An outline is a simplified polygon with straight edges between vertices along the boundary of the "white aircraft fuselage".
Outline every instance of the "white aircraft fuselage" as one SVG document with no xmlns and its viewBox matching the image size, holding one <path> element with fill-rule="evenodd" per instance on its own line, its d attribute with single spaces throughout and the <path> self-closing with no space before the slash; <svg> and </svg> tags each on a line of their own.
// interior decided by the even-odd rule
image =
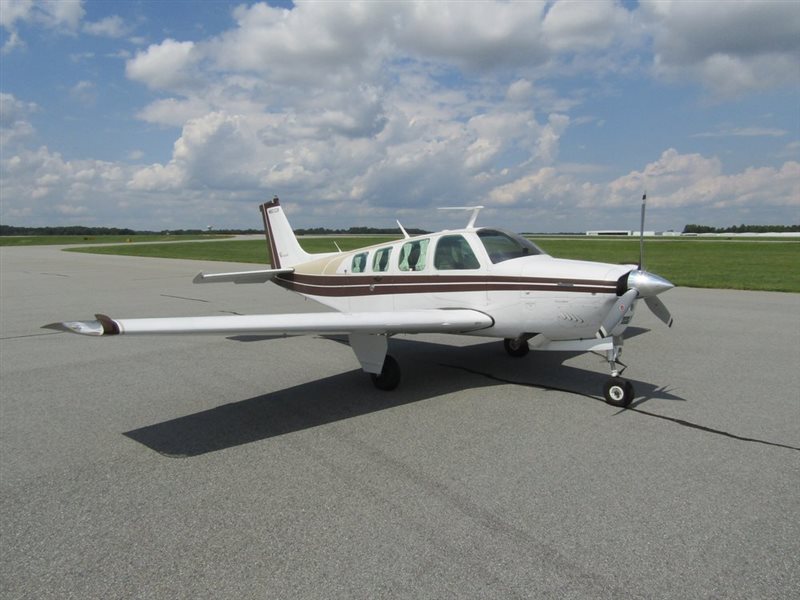
<svg viewBox="0 0 800 600">
<path fill-rule="evenodd" d="M 494 320 L 493 326 L 468 333 L 472 335 L 502 338 L 515 338 L 527 333 L 544 335 L 550 340 L 594 339 L 601 322 L 617 298 L 618 279 L 637 267 L 633 265 L 616 265 L 554 258 L 544 253 L 506 259 L 494 264 L 478 235 L 478 231 L 499 231 L 492 228 L 446 231 L 404 239 L 325 257 L 293 267 L 295 272 L 275 275 L 274 283 L 342 312 L 371 312 L 465 308 L 489 314 Z M 439 240 L 457 236 L 468 244 L 478 262 L 471 269 L 435 268 L 434 259 Z M 420 270 L 402 270 L 398 259 L 404 246 L 417 243 L 427 248 Z M 375 254 L 389 250 L 389 261 L 385 271 L 373 270 Z M 353 262 L 366 254 L 365 271 L 353 273 Z M 610 334 L 621 335 L 630 319 L 626 317 Z M 633 312 L 633 302 L 628 312 Z"/>
</svg>

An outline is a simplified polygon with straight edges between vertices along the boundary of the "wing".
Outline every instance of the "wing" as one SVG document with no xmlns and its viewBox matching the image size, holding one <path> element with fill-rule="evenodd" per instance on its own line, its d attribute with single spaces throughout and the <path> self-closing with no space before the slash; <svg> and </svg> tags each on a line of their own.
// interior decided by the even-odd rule
<svg viewBox="0 0 800 600">
<path fill-rule="evenodd" d="M 213 283 L 232 282 L 236 284 L 257 283 L 263 283 L 269 281 L 279 274 L 290 273 L 294 271 L 293 267 L 283 269 L 269 269 L 238 272 L 208 274 L 200 273 L 193 279 L 193 283 Z"/>
<path fill-rule="evenodd" d="M 495 319 L 484 313 L 470 309 L 432 309 L 409 311 L 342 313 L 334 312 L 314 313 L 249 315 L 230 315 L 193 317 L 114 319 L 98 313 L 95 320 L 54 323 L 43 327 L 92 336 L 130 334 L 232 334 L 255 333 L 283 335 L 326 334 L 360 334 L 387 335 L 399 333 L 433 333 L 440 332 L 465 333 L 491 327 Z"/>
</svg>

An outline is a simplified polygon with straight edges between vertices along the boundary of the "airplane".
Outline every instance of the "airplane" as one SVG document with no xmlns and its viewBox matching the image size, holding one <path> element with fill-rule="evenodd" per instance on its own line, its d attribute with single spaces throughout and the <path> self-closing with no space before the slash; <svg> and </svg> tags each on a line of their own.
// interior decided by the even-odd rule
<svg viewBox="0 0 800 600">
<path fill-rule="evenodd" d="M 271 269 L 197 275 L 193 281 L 198 284 L 229 282 L 240 284 L 272 283 L 339 311 L 310 313 L 119 319 L 97 314 L 95 320 L 54 323 L 44 327 L 92 336 L 195 333 L 216 334 L 346 334 L 362 370 L 370 375 L 376 388 L 392 391 L 400 384 L 401 372 L 397 361 L 388 352 L 388 339 L 397 334 L 450 333 L 503 339 L 504 349 L 511 357 L 524 357 L 530 350 L 604 353 L 612 373 L 602 388 L 605 401 L 614 406 L 628 407 L 635 395 L 632 383 L 619 376 L 626 367 L 618 361 L 623 345 L 623 333 L 631 321 L 639 298 L 669 327 L 674 321 L 658 295 L 674 287 L 669 281 L 643 269 L 645 195 L 642 199 L 639 264 L 614 264 L 553 258 L 525 237 L 503 229 L 475 225 L 482 206 L 448 208 L 472 212 L 464 228 L 411 237 L 398 221 L 403 238 L 355 250 L 309 254 L 300 246 L 278 197 L 259 206 L 272 259 Z"/>
</svg>

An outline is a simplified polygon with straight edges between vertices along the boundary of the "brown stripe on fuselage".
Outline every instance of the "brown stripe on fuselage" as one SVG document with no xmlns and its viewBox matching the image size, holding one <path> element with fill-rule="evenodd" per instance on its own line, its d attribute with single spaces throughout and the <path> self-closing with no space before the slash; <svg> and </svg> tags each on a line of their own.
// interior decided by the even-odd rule
<svg viewBox="0 0 800 600">
<path fill-rule="evenodd" d="M 335 297 L 394 294 L 490 291 L 541 291 L 595 293 L 616 294 L 616 281 L 579 280 L 498 276 L 430 275 L 394 275 L 382 276 L 370 274 L 355 276 L 350 275 L 330 276 L 320 276 L 292 273 L 278 276 L 274 279 L 275 283 L 287 289 L 304 294 Z"/>
</svg>

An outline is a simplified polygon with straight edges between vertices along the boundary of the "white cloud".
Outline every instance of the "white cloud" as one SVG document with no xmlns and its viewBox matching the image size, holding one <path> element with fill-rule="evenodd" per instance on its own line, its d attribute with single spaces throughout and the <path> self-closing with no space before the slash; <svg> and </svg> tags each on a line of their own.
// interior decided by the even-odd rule
<svg viewBox="0 0 800 600">
<path fill-rule="evenodd" d="M 40 0 L 36 2 L 29 0 L 3 0 L 0 9 L 0 24 L 8 33 L 9 37 L 4 46 L 2 52 L 6 54 L 25 45 L 16 28 L 18 23 L 24 23 L 42 27 L 60 33 L 75 33 L 85 13 L 83 6 L 83 0 Z"/>
<path fill-rule="evenodd" d="M 6 147 L 20 141 L 23 141 L 33 135 L 34 131 L 32 124 L 28 121 L 28 117 L 37 110 L 36 104 L 23 102 L 17 99 L 11 94 L 0 92 L 0 145 Z"/>
<path fill-rule="evenodd" d="M 680 81 L 687 78 L 699 81 L 715 95 L 721 97 L 735 96 L 748 91 L 799 84 L 800 70 L 797 57 L 800 52 L 800 12 L 793 2 L 755 0 L 732 2 L 687 2 L 676 0 L 642 0 L 640 13 L 652 33 L 655 56 L 654 64 L 657 75 L 671 81 Z"/>
<path fill-rule="evenodd" d="M 211 109 L 208 103 L 197 97 L 186 99 L 169 98 L 157 100 L 148 105 L 136 115 L 139 119 L 156 124 L 180 127 L 189 120 L 201 117 L 209 113 Z"/>
<path fill-rule="evenodd" d="M 20 195 L 3 209 L 34 217 L 39 209 L 95 219 L 110 214 L 110 206 L 149 221 L 186 218 L 188 204 L 207 215 L 250 211 L 255 201 L 276 193 L 302 205 L 297 217 L 353 221 L 352 209 L 375 218 L 402 210 L 428 220 L 431 206 L 482 201 L 504 208 L 496 214 L 508 224 L 524 214 L 574 215 L 625 207 L 647 187 L 654 211 L 668 207 L 757 206 L 761 185 L 779 206 L 796 187 L 797 146 L 792 146 L 788 126 L 775 117 L 765 128 L 730 122 L 692 137 L 763 138 L 781 143 L 788 162 L 771 164 L 779 150 L 758 158 L 758 166 L 728 174 L 721 159 L 672 149 L 642 158 L 621 178 L 612 156 L 606 165 L 584 165 L 575 149 L 591 144 L 609 114 L 592 96 L 603 86 L 604 101 L 618 92 L 605 73 L 643 74 L 645 63 L 663 80 L 694 78 L 719 96 L 787 82 L 788 59 L 796 66 L 796 41 L 783 34 L 793 28 L 791 19 L 775 24 L 787 11 L 770 3 L 762 16 L 746 1 L 724 14 L 709 3 L 643 2 L 631 11 L 618 2 L 382 2 L 324 3 L 299 0 L 290 11 L 259 3 L 233 8 L 231 28 L 212 37 L 181 41 L 167 38 L 126 56 L 125 75 L 150 96 L 130 112 L 146 123 L 181 128 L 168 158 L 149 165 L 66 160 L 43 147 L 35 151 L 9 150 L 3 157 L 3 181 Z M 43 18 L 25 3 L 13 2 L 2 17 L 12 43 L 18 23 L 61 27 L 114 38 L 128 34 L 119 16 L 82 24 L 76 11 Z M 29 115 L 34 108 L 7 94 L 3 98 L 2 140 L 27 141 L 33 133 Z M 100 78 L 76 76 L 72 96 L 89 101 L 102 90 Z M 109 55 L 99 51 L 74 64 L 78 69 Z M 126 159 L 138 162 L 145 154 L 137 151 Z M 767 41 L 774 23 L 778 37 Z"/>
<path fill-rule="evenodd" d="M 126 74 L 129 78 L 143 83 L 152 89 L 167 90 L 174 91 L 183 89 L 195 79 L 192 67 L 198 59 L 194 52 L 195 45 L 192 41 L 180 42 L 170 39 L 166 39 L 162 43 L 150 45 L 145 51 L 137 53 L 135 57 L 126 62 Z"/>
<path fill-rule="evenodd" d="M 71 88 L 69 92 L 71 98 L 82 105 L 89 107 L 93 106 L 97 100 L 97 87 L 93 82 L 87 81 L 80 81 Z"/>
<path fill-rule="evenodd" d="M 548 10 L 542 25 L 542 33 L 549 47 L 555 51 L 578 52 L 586 50 L 607 48 L 615 43 L 620 43 L 627 38 L 633 37 L 631 14 L 617 3 L 610 0 L 596 0 L 591 2 L 557 2 Z"/>
<path fill-rule="evenodd" d="M 92 35 L 111 38 L 123 38 L 131 32 L 132 28 L 124 22 L 124 21 L 119 15 L 113 15 L 97 21 L 84 23 L 83 31 Z"/>
</svg>

